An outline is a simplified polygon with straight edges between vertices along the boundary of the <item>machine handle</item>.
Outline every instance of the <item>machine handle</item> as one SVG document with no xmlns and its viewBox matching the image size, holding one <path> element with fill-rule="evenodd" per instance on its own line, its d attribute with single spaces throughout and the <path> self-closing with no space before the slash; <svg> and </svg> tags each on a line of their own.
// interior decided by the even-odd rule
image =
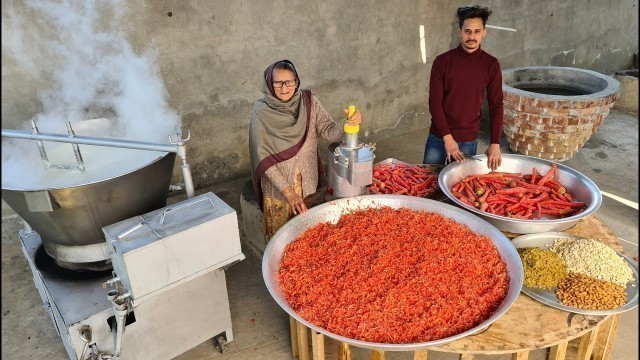
<svg viewBox="0 0 640 360">
<path fill-rule="evenodd" d="M 146 223 L 142 217 L 140 216 L 141 221 L 137 224 L 128 229 L 121 233 L 116 236 L 116 239 L 119 240 L 137 230 L 143 226 Z"/>
<path fill-rule="evenodd" d="M 213 206 L 215 206 L 210 198 L 206 197 L 193 201 L 176 207 L 170 207 L 164 210 L 160 215 L 161 215 L 160 224 L 163 224 L 166 215 L 167 215 L 172 211 L 179 210 L 202 201 L 208 200 L 207 201 Z"/>
<path fill-rule="evenodd" d="M 116 237 L 117 240 L 120 240 L 126 236 L 139 229 L 145 225 L 148 225 L 148 222 L 141 216 L 139 216 L 140 220 L 140 222 L 130 228 L 119 234 Z M 150 228 L 154 233 L 154 234 L 160 238 L 161 237 L 159 233 L 152 228 Z"/>
<path fill-rule="evenodd" d="M 351 125 L 345 124 L 344 127 L 344 132 L 348 134 L 355 134 L 359 132 L 359 125 Z M 356 107 L 353 105 L 349 105 L 348 108 L 348 114 L 347 119 L 353 116 L 354 115 L 356 111 Z"/>
<path fill-rule="evenodd" d="M 348 108 L 348 117 L 351 117 L 355 114 L 356 108 L 354 105 L 349 105 Z"/>
<path fill-rule="evenodd" d="M 186 207 L 197 203 L 203 201 L 208 200 L 213 207 L 214 205 L 211 199 L 206 197 L 175 207 L 169 207 L 156 216 L 160 215 L 160 225 L 164 224 L 164 220 L 166 216 L 172 211 L 182 209 Z M 135 231 L 139 229 L 143 226 L 149 223 L 140 216 L 140 222 L 116 236 L 116 239 L 119 240 Z M 159 237 L 161 236 L 152 228 L 150 229 Z"/>
</svg>

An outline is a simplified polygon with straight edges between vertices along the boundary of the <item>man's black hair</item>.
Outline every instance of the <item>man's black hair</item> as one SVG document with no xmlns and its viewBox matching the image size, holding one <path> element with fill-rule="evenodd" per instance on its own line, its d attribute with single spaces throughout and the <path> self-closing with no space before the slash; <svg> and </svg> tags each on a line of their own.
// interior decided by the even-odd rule
<svg viewBox="0 0 640 360">
<path fill-rule="evenodd" d="M 459 28 L 461 29 L 465 20 L 471 18 L 481 18 L 483 23 L 483 27 L 486 26 L 487 19 L 493 12 L 486 7 L 482 7 L 478 5 L 471 6 L 465 6 L 457 8 L 457 14 L 459 21 Z"/>
</svg>

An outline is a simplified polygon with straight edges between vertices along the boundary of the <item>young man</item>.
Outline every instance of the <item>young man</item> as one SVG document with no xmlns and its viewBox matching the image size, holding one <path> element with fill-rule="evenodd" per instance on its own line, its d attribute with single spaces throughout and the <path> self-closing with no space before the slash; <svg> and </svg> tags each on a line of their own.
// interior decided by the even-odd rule
<svg viewBox="0 0 640 360">
<path fill-rule="evenodd" d="M 491 11 L 487 8 L 476 5 L 457 8 L 459 23 L 458 36 L 460 40 L 459 46 L 440 55 L 434 60 L 431 72 L 429 96 L 429 109 L 432 116 L 432 123 L 426 144 L 423 164 L 441 164 L 454 161 L 465 161 L 464 155 L 476 155 L 478 134 L 482 117 L 481 105 L 486 91 L 490 114 L 491 130 L 490 144 L 485 153 L 488 158 L 488 167 L 494 171 L 501 163 L 500 143 L 503 119 L 503 101 L 501 69 L 498 60 L 481 49 L 481 44 L 487 32 L 485 26 Z"/>
</svg>

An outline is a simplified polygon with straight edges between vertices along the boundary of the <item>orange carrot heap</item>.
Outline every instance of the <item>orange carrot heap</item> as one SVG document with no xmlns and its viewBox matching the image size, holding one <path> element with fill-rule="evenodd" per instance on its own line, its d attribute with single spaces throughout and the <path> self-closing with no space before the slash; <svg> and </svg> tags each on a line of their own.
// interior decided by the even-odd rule
<svg viewBox="0 0 640 360">
<path fill-rule="evenodd" d="M 569 217 L 583 212 L 587 204 L 575 200 L 572 194 L 560 183 L 556 180 L 558 172 L 556 164 L 553 164 L 548 172 L 542 177 L 534 167 L 532 174 L 524 175 L 520 173 L 494 172 L 467 176 L 451 187 L 451 194 L 467 205 L 495 215 L 528 220 L 541 219 L 543 215 L 549 215 L 561 217 Z"/>
</svg>

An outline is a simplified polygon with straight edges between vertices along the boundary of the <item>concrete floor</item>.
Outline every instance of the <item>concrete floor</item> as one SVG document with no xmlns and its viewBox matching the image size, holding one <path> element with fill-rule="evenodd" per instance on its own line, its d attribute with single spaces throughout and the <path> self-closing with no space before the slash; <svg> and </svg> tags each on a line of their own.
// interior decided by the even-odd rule
<svg viewBox="0 0 640 360">
<path fill-rule="evenodd" d="M 21 251 L 17 234 L 22 225 L 20 218 L 3 202 L 2 211 L 2 359 L 64 359 L 67 355 L 50 319 L 43 309 L 40 298 L 33 283 L 31 272 Z M 260 259 L 251 253 L 243 244 L 243 251 L 248 258 L 227 270 L 227 281 L 235 339 L 224 354 L 217 353 L 212 342 L 208 341 L 179 356 L 178 360 L 207 359 L 290 359 L 288 318 L 269 295 L 262 280 Z M 605 192 L 638 202 L 638 116 L 612 111 L 600 129 L 574 158 L 564 163 L 589 177 Z M 638 211 L 605 196 L 597 216 L 610 226 L 622 242 L 626 254 L 633 258 L 638 256 Z M 410 163 L 420 163 L 427 131 L 426 129 L 377 142 L 376 161 L 391 157 Z M 638 359 L 638 308 L 622 315 L 611 358 L 618 360 Z M 197 193 L 212 191 L 236 209 L 241 223 L 239 195 L 247 177 L 202 190 Z M 387 359 L 412 359 L 411 353 L 387 353 Z M 430 352 L 429 359 L 457 359 L 455 355 Z M 352 354 L 354 359 L 368 359 L 367 353 L 355 348 Z M 481 134 L 479 152 L 486 150 L 486 125 Z M 508 355 L 478 356 L 475 359 L 511 359 Z M 530 359 L 544 359 L 547 351 L 539 350 L 531 354 Z M 170 197 L 170 202 L 180 201 L 184 195 Z M 241 240 L 246 241 L 240 222 Z M 504 152 L 510 152 L 503 143 Z"/>
</svg>

